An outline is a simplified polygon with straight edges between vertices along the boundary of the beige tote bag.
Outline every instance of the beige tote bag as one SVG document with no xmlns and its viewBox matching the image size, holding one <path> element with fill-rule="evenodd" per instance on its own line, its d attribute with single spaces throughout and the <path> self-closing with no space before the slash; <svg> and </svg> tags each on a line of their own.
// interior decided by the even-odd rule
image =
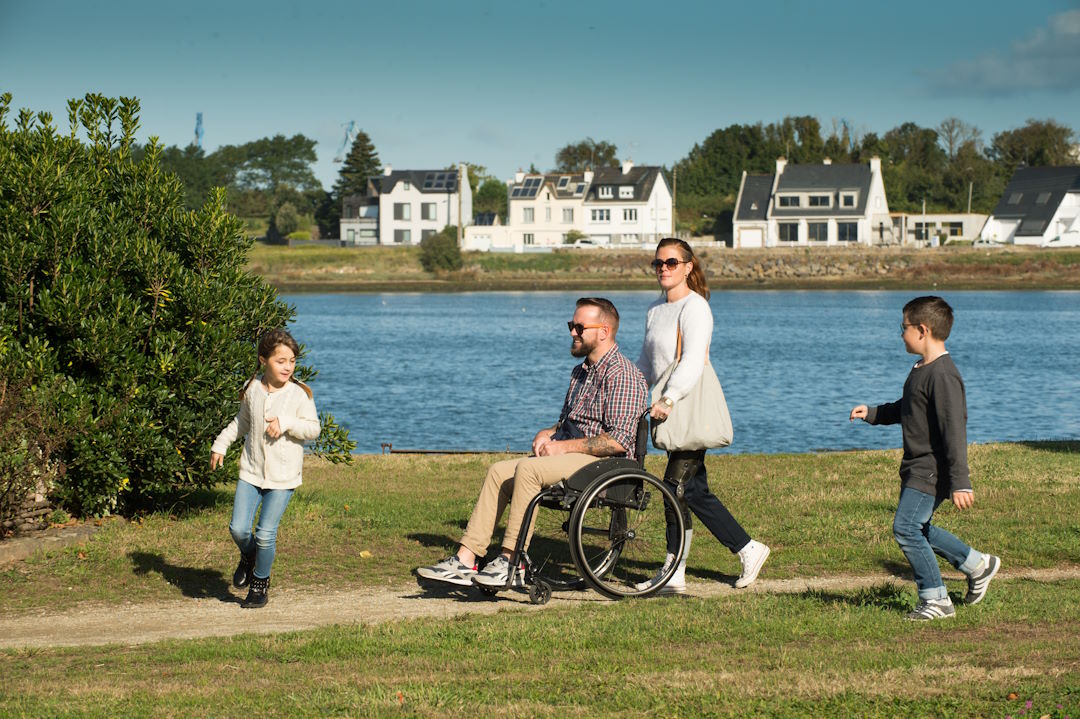
<svg viewBox="0 0 1080 719">
<path fill-rule="evenodd" d="M 729 412 L 720 382 L 707 356 L 702 373 L 698 381 L 686 396 L 676 402 L 664 421 L 651 420 L 652 441 L 656 448 L 670 451 L 681 450 L 694 450 L 725 447 L 733 440 L 733 428 Z M 663 398 L 668 380 L 681 361 L 682 349 L 681 325 L 676 327 L 678 332 L 676 358 L 656 382 L 651 396 L 652 404 Z"/>
</svg>

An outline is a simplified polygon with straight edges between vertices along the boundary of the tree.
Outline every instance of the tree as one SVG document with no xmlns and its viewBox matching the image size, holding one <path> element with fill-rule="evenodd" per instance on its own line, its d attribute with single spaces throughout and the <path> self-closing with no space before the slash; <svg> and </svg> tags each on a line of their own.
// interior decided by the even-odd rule
<svg viewBox="0 0 1080 719">
<path fill-rule="evenodd" d="M 424 270 L 429 272 L 454 271 L 461 269 L 463 261 L 457 241 L 457 228 L 449 225 L 439 232 L 431 235 L 421 241 L 421 247 L 420 262 Z"/>
<path fill-rule="evenodd" d="M 619 161 L 616 156 L 617 150 L 616 145 L 602 141 L 596 141 L 591 138 L 587 138 L 575 144 L 570 144 L 557 151 L 555 158 L 556 167 L 555 172 L 575 173 L 600 167 L 619 167 Z"/>
<path fill-rule="evenodd" d="M 51 491 L 73 514 L 92 515 L 157 506 L 219 482 L 222 474 L 211 475 L 206 458 L 209 440 L 235 414 L 237 390 L 256 368 L 254 342 L 266 330 L 287 325 L 295 312 L 263 281 L 244 270 L 250 241 L 243 236 L 241 222 L 224 211 L 225 191 L 216 188 L 200 210 L 186 211 L 181 181 L 161 168 L 162 149 L 152 142 L 135 162 L 131 151 L 138 124 L 138 101 L 91 95 L 69 102 L 70 133 L 57 133 L 48 114 L 21 110 L 12 129 L 5 122 L 12 95 L 0 97 L 0 234 L 10 240 L 0 243 L 0 377 L 22 386 L 49 388 L 42 396 L 60 429 L 73 435 L 56 451 L 68 469 Z M 351 449 L 347 436 L 326 416 L 318 450 L 340 460 Z M 312 370 L 300 367 L 298 377 L 309 377 Z"/>
<path fill-rule="evenodd" d="M 937 130 L 939 139 L 943 146 L 949 161 L 954 160 L 960 148 L 968 142 L 978 145 L 982 132 L 976 127 L 954 117 L 950 117 L 942 121 Z"/>
<path fill-rule="evenodd" d="M 1039 166 L 1059 166 L 1075 164 L 1072 141 L 1074 133 L 1071 128 L 1052 120 L 1039 121 L 1031 119 L 1021 128 L 1001 132 L 994 135 L 988 154 L 1002 169 L 1005 176 L 1010 177 L 1018 165 L 1023 164 L 1034 167 Z"/>
<path fill-rule="evenodd" d="M 508 195 L 506 183 L 493 178 L 484 181 L 474 195 L 473 200 L 473 209 L 475 213 L 493 212 L 505 220 L 507 215 Z"/>
<path fill-rule="evenodd" d="M 339 204 L 347 195 L 366 193 L 368 178 L 379 174 L 382 166 L 376 150 L 369 136 L 363 131 L 358 131 L 339 171 L 339 176 L 333 187 L 332 192 Z"/>
<path fill-rule="evenodd" d="M 317 159 L 315 148 L 316 142 L 300 134 L 287 138 L 282 134 L 269 138 L 264 138 L 238 146 L 226 146 L 218 150 L 224 162 L 236 170 L 235 182 L 240 189 L 257 189 L 275 191 L 283 186 L 299 190 L 321 188 L 321 184 L 315 176 L 311 166 Z"/>
<path fill-rule="evenodd" d="M 273 221 L 276 229 L 282 236 L 287 236 L 299 229 L 300 223 L 300 217 L 294 205 L 289 202 L 284 202 L 278 208 L 274 215 Z"/>
</svg>

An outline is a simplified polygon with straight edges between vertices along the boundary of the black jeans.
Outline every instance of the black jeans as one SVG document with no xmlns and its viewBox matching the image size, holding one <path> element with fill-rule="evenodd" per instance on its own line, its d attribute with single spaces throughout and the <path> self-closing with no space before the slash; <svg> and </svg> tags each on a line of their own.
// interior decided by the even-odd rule
<svg viewBox="0 0 1080 719">
<path fill-rule="evenodd" d="M 751 538 L 717 497 L 709 490 L 704 460 L 705 450 L 670 451 L 664 480 L 675 491 L 681 482 L 683 487 L 682 508 L 686 528 L 691 529 L 691 511 L 719 541 L 734 554 L 744 548 Z M 665 506 L 669 518 L 667 540 L 669 550 L 678 546 L 678 538 L 673 536 L 676 526 L 672 508 Z"/>
</svg>

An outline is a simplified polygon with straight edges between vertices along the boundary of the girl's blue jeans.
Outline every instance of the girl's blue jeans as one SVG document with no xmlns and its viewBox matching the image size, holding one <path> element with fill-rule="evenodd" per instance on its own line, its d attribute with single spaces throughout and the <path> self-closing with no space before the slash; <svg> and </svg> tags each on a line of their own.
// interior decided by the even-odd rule
<svg viewBox="0 0 1080 719">
<path fill-rule="evenodd" d="M 294 489 L 262 489 L 242 480 L 238 480 L 235 493 L 233 511 L 229 529 L 235 542 L 243 554 L 255 554 L 256 560 L 253 572 L 254 577 L 264 579 L 269 577 L 276 550 L 276 538 L 279 522 L 293 494 Z M 255 515 L 261 504 L 262 510 L 259 514 L 258 523 L 252 532 Z"/>
<path fill-rule="evenodd" d="M 942 557 L 964 574 L 970 576 L 981 563 L 983 556 L 949 532 L 931 524 L 933 513 L 944 499 L 910 488 L 903 488 L 901 493 L 893 525 L 894 537 L 911 565 L 920 600 L 942 600 L 948 597 L 935 554 Z"/>
</svg>

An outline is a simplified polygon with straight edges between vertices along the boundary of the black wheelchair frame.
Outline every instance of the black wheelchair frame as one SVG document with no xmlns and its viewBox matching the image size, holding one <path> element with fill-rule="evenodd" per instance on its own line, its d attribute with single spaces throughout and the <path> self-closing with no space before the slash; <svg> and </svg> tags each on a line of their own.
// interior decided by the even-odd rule
<svg viewBox="0 0 1080 719">
<path fill-rule="evenodd" d="M 640 417 L 637 425 L 635 458 L 603 458 L 585 466 L 566 479 L 542 490 L 528 505 L 511 559 L 507 584 L 503 588 L 480 587 L 489 597 L 507 588 L 525 586 L 533 604 L 547 604 L 554 590 L 574 590 L 590 587 L 608 598 L 647 597 L 661 590 L 676 570 L 678 562 L 670 563 L 660 580 L 640 589 L 636 585 L 646 583 L 664 569 L 667 552 L 666 532 L 669 516 L 676 524 L 677 539 L 676 558 L 682 555 L 685 524 L 679 500 L 669 486 L 643 469 L 649 440 L 649 417 L 647 412 Z M 559 579 L 543 576 L 544 566 L 534 562 L 524 547 L 539 508 L 570 513 L 560 528 L 566 533 L 571 558 L 578 576 L 572 579 Z"/>
</svg>

